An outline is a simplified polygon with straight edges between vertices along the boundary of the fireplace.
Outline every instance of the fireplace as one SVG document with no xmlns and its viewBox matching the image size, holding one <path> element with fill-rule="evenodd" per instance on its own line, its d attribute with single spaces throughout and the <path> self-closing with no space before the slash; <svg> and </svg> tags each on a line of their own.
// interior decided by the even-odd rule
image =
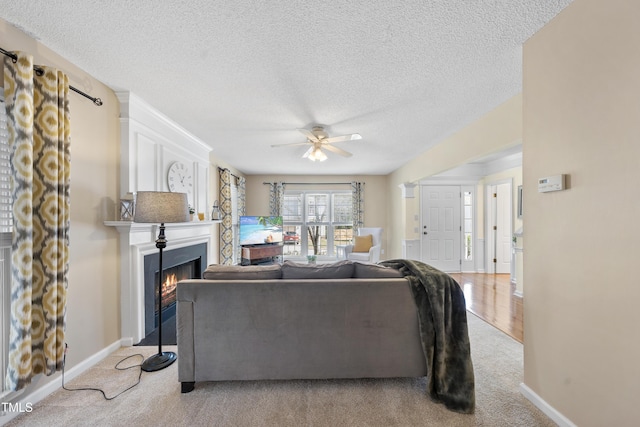
<svg viewBox="0 0 640 427">
<path fill-rule="evenodd" d="M 153 279 L 150 280 L 153 290 L 148 292 L 145 288 L 145 279 L 155 274 L 158 269 L 158 249 L 155 242 L 159 233 L 159 224 L 136 223 L 131 221 L 105 221 L 105 225 L 115 227 L 119 232 L 121 282 L 120 286 L 121 310 L 121 345 L 130 346 L 137 344 L 147 336 L 145 332 L 145 324 L 147 320 L 147 313 L 151 311 L 151 324 L 155 324 L 154 315 L 154 302 L 147 308 L 144 295 L 149 292 L 156 292 Z M 166 224 L 167 240 L 167 247 L 163 252 L 163 268 L 168 268 L 182 263 L 192 259 L 200 258 L 200 268 L 196 270 L 200 274 L 208 264 L 217 260 L 215 255 L 216 247 L 213 242 L 214 231 L 213 227 L 214 221 L 194 221 L 194 222 Z M 188 255 L 178 262 L 165 259 L 168 253 L 194 246 L 199 246 L 198 255 Z M 148 262 L 156 263 L 152 268 Z"/>
<path fill-rule="evenodd" d="M 207 255 L 207 245 L 203 243 L 186 247 L 170 250 L 163 252 L 163 280 L 161 295 L 162 319 L 166 320 L 175 314 L 176 294 L 177 283 L 181 280 L 188 279 L 201 278 L 206 265 Z M 158 252 L 144 255 L 144 292 L 145 320 L 144 324 L 145 336 L 154 331 L 158 326 L 158 311 L 160 306 L 157 293 L 157 285 L 160 274 Z"/>
<path fill-rule="evenodd" d="M 176 291 L 178 282 L 185 279 L 199 278 L 201 276 L 197 273 L 200 269 L 200 259 L 195 259 L 173 267 L 164 269 L 163 280 L 161 288 L 162 312 L 162 318 L 165 320 L 174 315 L 175 315 Z M 159 303 L 156 285 L 160 279 L 160 271 L 155 271 L 153 295 L 148 296 L 150 300 L 152 296 L 154 300 L 154 323 L 149 325 L 145 324 L 145 331 L 147 334 L 152 330 L 158 327 L 159 311 Z M 145 300 L 147 297 L 145 294 Z"/>
</svg>

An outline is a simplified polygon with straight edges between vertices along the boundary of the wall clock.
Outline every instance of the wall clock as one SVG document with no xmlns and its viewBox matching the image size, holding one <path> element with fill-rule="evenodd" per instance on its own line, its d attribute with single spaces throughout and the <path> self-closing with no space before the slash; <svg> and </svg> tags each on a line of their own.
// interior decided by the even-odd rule
<svg viewBox="0 0 640 427">
<path fill-rule="evenodd" d="M 181 162 L 174 162 L 170 167 L 167 176 L 168 187 L 171 192 L 178 192 L 190 194 L 193 188 L 193 177 L 186 165 Z"/>
</svg>

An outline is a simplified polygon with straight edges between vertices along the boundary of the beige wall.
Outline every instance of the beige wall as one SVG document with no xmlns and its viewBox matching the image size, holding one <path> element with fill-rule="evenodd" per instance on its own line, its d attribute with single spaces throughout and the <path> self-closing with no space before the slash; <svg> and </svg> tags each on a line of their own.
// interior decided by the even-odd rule
<svg viewBox="0 0 640 427">
<path fill-rule="evenodd" d="M 523 100 L 524 116 L 523 168 L 526 210 L 524 277 L 526 285 L 524 305 L 525 367 L 524 383 L 550 405 L 579 426 L 632 426 L 640 422 L 640 325 L 637 306 L 640 296 L 638 277 L 638 219 L 640 215 L 640 59 L 639 2 L 635 0 L 576 0 L 549 24 L 525 43 Z M 569 190 L 545 194 L 535 191 L 537 178 L 560 173 L 569 174 Z"/>
<path fill-rule="evenodd" d="M 419 202 L 415 200 L 402 200 L 399 185 L 408 182 L 416 183 L 421 179 L 426 178 L 464 164 L 489 154 L 511 147 L 520 143 L 522 139 L 522 99 L 520 94 L 510 99 L 487 114 L 446 139 L 431 149 L 425 152 L 390 174 L 387 189 L 390 207 L 388 236 L 394 236 L 389 238 L 388 245 L 390 258 L 402 257 L 402 240 L 406 238 L 416 238 L 414 234 L 407 236 L 405 232 L 414 228 L 409 223 L 413 221 L 414 215 L 419 214 Z M 416 197 L 419 197 L 419 191 L 416 191 Z"/>
<path fill-rule="evenodd" d="M 71 201 L 70 263 L 66 332 L 66 341 L 69 346 L 67 370 L 120 339 L 118 232 L 112 227 L 103 226 L 103 221 L 113 217 L 118 190 L 119 150 L 119 105 L 114 93 L 104 85 L 39 43 L 0 19 L 0 46 L 6 50 L 21 50 L 33 54 L 36 64 L 48 65 L 59 68 L 68 74 L 71 85 L 103 100 L 104 105 L 98 108 L 89 100 L 75 93 L 70 93 L 71 125 Z M 56 377 L 39 377 L 31 384 L 29 391 L 39 387 Z"/>
<path fill-rule="evenodd" d="M 388 226 L 388 210 L 389 204 L 387 192 L 387 177 L 371 175 L 362 176 L 352 175 L 346 176 L 342 175 L 320 176 L 280 175 L 252 175 L 246 177 L 246 187 L 247 215 L 263 215 L 269 212 L 269 186 L 262 183 L 267 182 L 276 182 L 281 181 L 291 183 L 349 183 L 353 181 L 364 182 L 365 186 L 364 202 L 365 206 L 364 225 L 368 227 L 384 227 L 382 248 L 385 252 L 380 259 L 388 259 L 387 241 L 389 237 Z M 351 189 L 345 185 L 326 185 L 288 185 L 286 189 L 300 189 L 304 190 L 320 188 L 324 190 Z"/>
<path fill-rule="evenodd" d="M 524 187 L 535 188 L 537 178 L 558 173 L 570 174 L 570 189 L 545 195 L 532 190 L 525 192 L 527 232 L 525 260 L 525 383 L 546 402 L 579 426 L 631 425 L 640 419 L 640 364 L 640 336 L 635 305 L 640 293 L 635 273 L 638 233 L 634 226 L 640 211 L 636 182 L 640 182 L 640 121 L 638 117 L 640 94 L 640 36 L 635 19 L 640 13 L 638 0 L 577 0 L 524 45 L 524 96 L 517 96 L 387 176 L 352 177 L 247 176 L 248 213 L 258 214 L 268 209 L 268 187 L 262 181 L 366 182 L 366 226 L 385 225 L 386 259 L 401 256 L 401 241 L 411 228 L 406 224 L 420 204 L 414 200 L 404 203 L 398 184 L 416 181 L 518 143 L 524 128 Z M 66 337 L 70 347 L 67 363 L 68 369 L 120 339 L 118 231 L 101 223 L 113 216 L 118 190 L 119 127 L 117 98 L 106 86 L 0 19 L 0 47 L 32 52 L 39 63 L 59 67 L 69 74 L 72 85 L 103 99 L 105 105 L 99 108 L 77 94 L 71 94 L 72 128 L 72 158 L 71 255 Z M 217 199 L 217 175 L 212 173 L 212 200 Z M 34 386 L 41 386 L 52 378 L 39 378 Z"/>
</svg>

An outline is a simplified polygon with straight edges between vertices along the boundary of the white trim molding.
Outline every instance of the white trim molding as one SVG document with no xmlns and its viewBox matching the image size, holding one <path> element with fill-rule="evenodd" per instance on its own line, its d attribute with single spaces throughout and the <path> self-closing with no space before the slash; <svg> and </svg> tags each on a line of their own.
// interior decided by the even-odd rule
<svg viewBox="0 0 640 427">
<path fill-rule="evenodd" d="M 406 183 L 399 184 L 398 187 L 401 188 L 402 192 L 402 198 L 415 198 L 414 191 L 414 190 L 417 185 L 417 184 L 409 182 L 404 182 Z"/>
<path fill-rule="evenodd" d="M 106 221 L 104 225 L 116 227 L 120 233 L 120 256 L 121 334 L 122 345 L 129 346 L 136 344 L 145 337 L 144 276 L 144 257 L 158 252 L 155 243 L 159 231 L 158 224 L 136 223 L 128 221 Z M 167 250 L 175 249 L 203 243 L 207 244 L 207 256 L 210 260 L 205 260 L 208 266 L 213 256 L 212 225 L 221 221 L 203 221 L 199 222 L 174 223 L 166 224 Z"/>
<path fill-rule="evenodd" d="M 476 272 L 479 273 L 485 273 L 485 267 L 484 269 L 485 261 L 485 238 L 476 238 L 475 264 Z"/>
<path fill-rule="evenodd" d="M 116 200 L 130 192 L 145 191 L 169 191 L 167 180 L 167 172 L 173 163 L 179 161 L 186 165 L 193 178 L 193 189 L 187 192 L 190 205 L 198 212 L 203 212 L 208 219 L 211 211 L 210 195 L 208 190 L 210 177 L 210 163 L 209 158 L 212 148 L 159 112 L 133 93 L 127 92 L 117 92 L 116 96 L 120 102 L 120 194 L 117 195 Z"/>
<path fill-rule="evenodd" d="M 62 388 L 62 374 L 56 374 L 57 376 L 54 380 L 47 383 L 42 386 L 35 389 L 32 392 L 24 393 L 20 399 L 13 403 L 20 408 L 24 408 L 35 405 L 53 393 Z M 67 383 L 80 375 L 124 345 L 119 341 L 117 341 L 84 360 L 64 373 L 64 380 Z M 4 412 L 0 418 L 0 425 L 4 425 L 22 413 L 20 412 Z"/>
<path fill-rule="evenodd" d="M 522 395 L 561 427 L 577 427 L 574 423 L 550 405 L 524 383 L 520 383 L 520 390 Z"/>
</svg>

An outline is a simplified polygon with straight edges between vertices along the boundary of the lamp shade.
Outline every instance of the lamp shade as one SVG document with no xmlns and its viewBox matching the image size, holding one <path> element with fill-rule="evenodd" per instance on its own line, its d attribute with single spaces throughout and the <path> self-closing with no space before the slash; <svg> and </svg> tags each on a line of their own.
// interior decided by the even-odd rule
<svg viewBox="0 0 640 427">
<path fill-rule="evenodd" d="M 134 222 L 145 223 L 165 223 L 188 222 L 189 218 L 188 198 L 186 193 L 141 191 L 137 193 Z"/>
</svg>

